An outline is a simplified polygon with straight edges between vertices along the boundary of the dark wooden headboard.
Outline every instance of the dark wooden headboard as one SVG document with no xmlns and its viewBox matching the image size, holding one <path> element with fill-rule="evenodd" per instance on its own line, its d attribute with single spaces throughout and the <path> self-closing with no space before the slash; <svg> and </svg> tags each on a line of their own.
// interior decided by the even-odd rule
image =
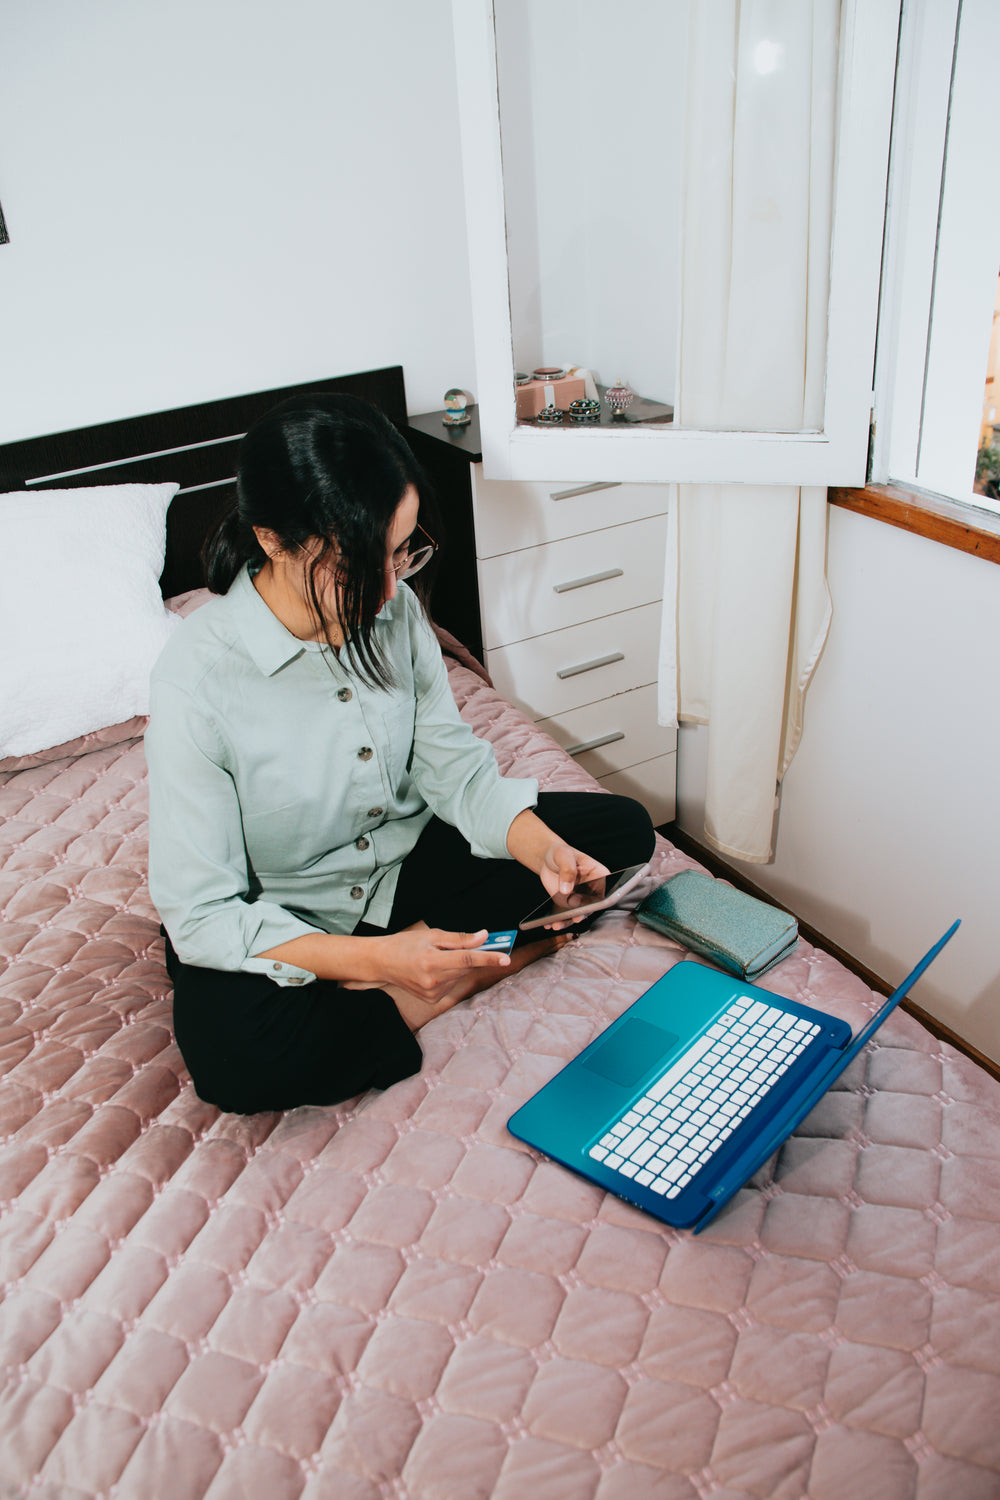
<svg viewBox="0 0 1000 1500">
<path fill-rule="evenodd" d="M 402 366 L 391 367 L 229 398 L 30 439 L 0 447 L 0 490 L 79 487 L 109 483 L 175 481 L 181 486 L 168 511 L 165 565 L 160 582 L 164 598 L 204 585 L 200 556 L 202 542 L 234 497 L 236 454 L 239 441 L 253 421 L 284 399 L 312 391 L 351 393 L 369 401 L 403 429 L 407 416 Z"/>
</svg>

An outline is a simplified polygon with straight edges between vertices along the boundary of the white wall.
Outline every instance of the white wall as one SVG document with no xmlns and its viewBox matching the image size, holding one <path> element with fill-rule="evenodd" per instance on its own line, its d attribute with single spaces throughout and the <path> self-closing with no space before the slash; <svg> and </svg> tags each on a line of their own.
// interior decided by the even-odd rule
<svg viewBox="0 0 1000 1500">
<path fill-rule="evenodd" d="M 437 409 L 449 385 L 469 386 L 474 370 L 449 0 L 172 0 L 159 4 L 133 0 L 6 0 L 0 12 L 0 193 L 12 241 L 0 251 L 0 441 L 386 364 L 403 364 L 410 411 Z"/>
<path fill-rule="evenodd" d="M 853 513 L 830 508 L 829 571 L 835 610 L 830 637 L 808 695 L 803 739 L 784 782 L 774 865 L 736 868 L 878 974 L 896 983 L 956 916 L 963 926 L 914 991 L 914 1000 L 986 1054 L 1000 1062 L 1000 967 L 998 869 L 1000 862 L 1000 703 L 997 656 L 1000 639 L 1000 570 L 996 565 Z M 685 726 L 678 741 L 679 824 L 695 838 L 703 837 L 706 729 Z"/>
</svg>

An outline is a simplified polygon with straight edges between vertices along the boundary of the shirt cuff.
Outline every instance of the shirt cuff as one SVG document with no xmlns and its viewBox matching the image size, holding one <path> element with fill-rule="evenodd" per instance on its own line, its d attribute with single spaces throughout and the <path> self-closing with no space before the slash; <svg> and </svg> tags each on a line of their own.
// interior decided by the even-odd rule
<svg viewBox="0 0 1000 1500">
<path fill-rule="evenodd" d="M 242 971 L 264 975 L 280 986 L 299 986 L 314 982 L 317 976 L 311 971 L 277 960 L 258 957 L 250 957 L 242 964 Z"/>
</svg>

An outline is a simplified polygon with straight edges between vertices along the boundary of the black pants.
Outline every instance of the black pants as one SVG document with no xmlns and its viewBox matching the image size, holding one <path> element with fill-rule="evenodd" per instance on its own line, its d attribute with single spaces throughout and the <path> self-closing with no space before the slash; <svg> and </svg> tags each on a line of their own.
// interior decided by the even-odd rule
<svg viewBox="0 0 1000 1500">
<path fill-rule="evenodd" d="M 235 1114 L 285 1109 L 304 1104 L 332 1104 L 371 1088 L 383 1088 L 420 1070 L 420 1047 L 388 995 L 377 989 L 358 991 L 341 989 L 334 980 L 317 980 L 305 986 L 278 986 L 265 975 L 214 970 L 182 964 L 167 939 L 167 967 L 174 985 L 174 1033 L 199 1097 Z M 388 931 L 396 932 L 420 920 L 453 931 L 512 928 L 547 895 L 537 877 L 513 860 L 477 859 L 458 830 L 433 817 L 401 868 Z M 541 792 L 536 813 L 556 834 L 614 870 L 649 859 L 654 846 L 654 831 L 644 807 L 630 799 L 593 793 Z M 357 931 L 372 934 L 380 930 L 363 924 Z"/>
</svg>

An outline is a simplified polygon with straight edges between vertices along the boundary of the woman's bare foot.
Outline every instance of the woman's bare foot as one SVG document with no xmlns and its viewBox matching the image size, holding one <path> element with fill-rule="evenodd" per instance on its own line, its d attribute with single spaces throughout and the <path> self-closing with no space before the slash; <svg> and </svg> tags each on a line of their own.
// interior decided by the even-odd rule
<svg viewBox="0 0 1000 1500">
<path fill-rule="evenodd" d="M 448 993 L 436 1003 L 429 1003 L 401 987 L 386 985 L 381 987 L 393 1000 L 402 1017 L 412 1031 L 417 1031 L 425 1024 L 458 1003 L 516 973 L 538 959 L 556 952 L 575 938 L 576 933 L 559 931 L 512 951 L 510 965 L 493 970 L 480 968 L 467 970 Z"/>
</svg>

